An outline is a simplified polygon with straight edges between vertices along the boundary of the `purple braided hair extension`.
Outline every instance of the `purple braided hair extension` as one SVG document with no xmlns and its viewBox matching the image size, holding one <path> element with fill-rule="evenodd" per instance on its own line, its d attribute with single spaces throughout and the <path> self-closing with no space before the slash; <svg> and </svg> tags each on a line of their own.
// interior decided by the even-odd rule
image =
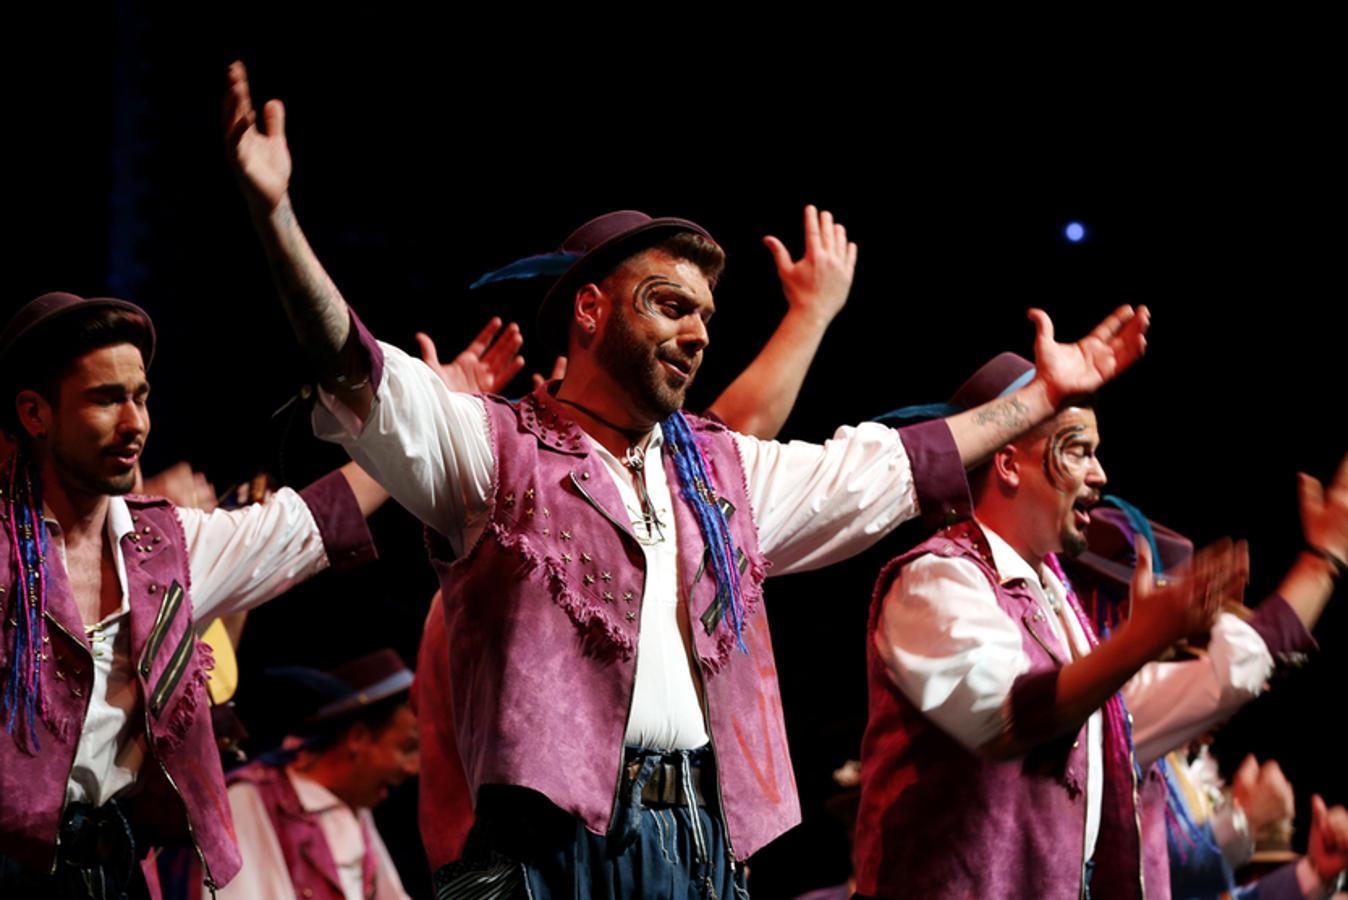
<svg viewBox="0 0 1348 900">
<path fill-rule="evenodd" d="M 10 622 L 13 632 L 10 650 L 10 667 L 3 673 L 4 687 L 0 702 L 4 712 L 6 733 L 15 734 L 16 725 L 23 724 L 20 734 L 15 737 L 20 746 L 33 752 L 40 750 L 36 727 L 38 716 L 50 724 L 49 713 L 41 685 L 42 646 L 46 637 L 45 624 L 46 591 L 45 560 L 47 551 L 46 530 L 41 517 L 40 492 L 32 477 L 30 464 L 21 450 L 11 458 L 7 479 L 9 488 L 4 500 L 7 528 L 17 576 L 11 595 Z"/>
</svg>

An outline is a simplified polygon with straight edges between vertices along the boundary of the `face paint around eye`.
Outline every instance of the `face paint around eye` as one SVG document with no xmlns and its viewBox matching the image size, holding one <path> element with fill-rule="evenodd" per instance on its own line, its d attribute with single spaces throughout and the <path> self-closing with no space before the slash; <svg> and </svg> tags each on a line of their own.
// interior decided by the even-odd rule
<svg viewBox="0 0 1348 900">
<path fill-rule="evenodd" d="M 681 284 L 661 275 L 652 275 L 643 279 L 634 287 L 632 295 L 632 303 L 634 311 L 639 315 L 648 317 L 661 315 L 658 305 L 660 293 L 663 289 L 673 289 L 677 291 L 683 291 L 687 289 Z"/>
<path fill-rule="evenodd" d="M 1082 453 L 1082 446 L 1073 442 L 1087 434 L 1087 428 L 1083 425 L 1071 425 L 1057 431 L 1046 441 L 1043 458 L 1043 469 L 1050 483 L 1057 489 L 1064 492 L 1074 490 L 1073 482 L 1080 480 L 1080 473 L 1083 467 L 1088 461 L 1086 454 Z"/>
</svg>

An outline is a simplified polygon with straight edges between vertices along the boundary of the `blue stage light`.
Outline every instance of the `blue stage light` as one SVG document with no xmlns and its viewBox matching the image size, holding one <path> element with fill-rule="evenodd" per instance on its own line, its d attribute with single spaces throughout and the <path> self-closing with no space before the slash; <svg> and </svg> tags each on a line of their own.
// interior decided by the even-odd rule
<svg viewBox="0 0 1348 900">
<path fill-rule="evenodd" d="M 1068 224 L 1065 229 L 1065 234 L 1068 240 L 1074 242 L 1079 242 L 1084 238 L 1085 232 L 1084 226 L 1080 223 L 1075 221 Z"/>
</svg>

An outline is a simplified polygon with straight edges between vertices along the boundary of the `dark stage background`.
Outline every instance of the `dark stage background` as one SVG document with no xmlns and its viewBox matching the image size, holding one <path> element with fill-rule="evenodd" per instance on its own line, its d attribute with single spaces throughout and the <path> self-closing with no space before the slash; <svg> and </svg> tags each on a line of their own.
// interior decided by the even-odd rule
<svg viewBox="0 0 1348 900">
<path fill-rule="evenodd" d="M 1031 352 L 1030 304 L 1049 309 L 1063 338 L 1076 338 L 1120 302 L 1147 303 L 1155 314 L 1148 357 L 1101 398 L 1102 454 L 1112 489 L 1201 543 L 1227 533 L 1252 541 L 1254 599 L 1273 589 L 1300 544 L 1293 472 L 1328 478 L 1346 446 L 1343 415 L 1342 143 L 1310 93 L 1289 100 L 1278 88 L 1315 81 L 1308 62 L 1270 82 L 1256 62 L 1242 75 L 1195 71 L 1166 85 L 1100 80 L 1089 68 L 1029 75 L 1013 57 L 1005 70 L 967 82 L 950 59 L 922 69 L 873 51 L 837 63 L 762 38 L 716 46 L 681 31 L 598 42 L 576 22 L 508 39 L 373 7 L 363 16 L 257 7 L 215 23 L 144 17 L 127 4 L 10 34 L 30 51 L 11 56 L 10 197 L 5 303 L 9 310 L 47 289 L 125 296 L 146 306 L 160 331 L 146 472 L 186 458 L 223 489 L 264 467 L 297 487 L 343 459 L 310 435 L 304 417 L 272 417 L 305 377 L 222 153 L 218 110 L 225 65 L 240 56 L 250 65 L 257 102 L 276 95 L 288 102 L 295 207 L 320 257 L 376 334 L 414 351 L 413 331 L 429 330 L 448 359 L 496 312 L 524 326 L 529 371 L 547 369 L 531 320 L 540 286 L 517 282 L 468 293 L 476 275 L 526 254 L 552 249 L 579 222 L 623 206 L 691 218 L 706 225 L 729 251 L 709 355 L 689 406 L 703 406 L 755 355 L 785 308 L 762 236 L 772 232 L 799 249 L 802 204 L 831 208 L 861 246 L 852 299 L 829 333 L 783 437 L 820 441 L 835 428 L 904 404 L 945 399 L 975 366 L 1003 348 Z M 863 630 L 873 574 L 898 546 L 893 539 L 845 566 L 773 581 L 770 606 L 785 710 L 807 822 L 752 860 L 756 895 L 773 897 L 844 879 L 843 833 L 824 810 L 832 770 L 857 752 L 865 713 Z M 240 711 L 268 716 L 263 667 L 284 662 L 325 666 L 388 644 L 412 662 L 434 581 L 422 554 L 419 527 L 399 508 L 373 518 L 383 562 L 352 576 L 325 577 L 252 615 L 241 649 Z M 1220 741 L 1228 765 L 1247 750 L 1280 760 L 1306 809 L 1311 790 L 1348 803 L 1340 742 L 1347 628 L 1342 588 L 1317 631 L 1324 653 L 1237 717 Z M 412 891 L 425 891 L 408 786 L 386 804 L 380 817 Z M 1062 238 L 1072 219 L 1088 228 L 1080 245 Z"/>
</svg>

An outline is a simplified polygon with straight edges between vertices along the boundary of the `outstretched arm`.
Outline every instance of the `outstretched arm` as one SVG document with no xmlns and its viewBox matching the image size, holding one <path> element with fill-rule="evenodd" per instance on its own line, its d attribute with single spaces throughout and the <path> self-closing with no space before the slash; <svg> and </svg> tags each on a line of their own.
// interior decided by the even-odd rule
<svg viewBox="0 0 1348 900">
<path fill-rule="evenodd" d="M 1302 524 L 1306 546 L 1280 584 L 1278 592 L 1293 610 L 1307 630 L 1314 627 L 1334 590 L 1334 580 L 1348 570 L 1348 456 L 1344 456 L 1327 491 L 1318 480 L 1304 473 L 1297 474 Z"/>
<path fill-rule="evenodd" d="M 804 208 L 805 250 L 803 258 L 793 261 L 788 250 L 775 236 L 764 237 L 764 243 L 772 253 L 788 304 L 788 311 L 758 356 L 713 403 L 709 410 L 736 431 L 764 439 L 774 439 L 789 415 L 827 327 L 846 302 L 855 271 L 857 244 L 848 241 L 844 226 L 834 222 L 832 215 L 811 205 Z"/>
<path fill-rule="evenodd" d="M 1073 344 L 1055 343 L 1053 323 L 1043 310 L 1032 309 L 1027 313 L 1036 325 L 1035 355 L 1036 376 L 1026 385 L 1010 394 L 946 419 L 966 468 L 979 465 L 1000 447 L 1016 439 L 1053 415 L 1063 400 L 1074 395 L 1092 393 L 1133 364 L 1145 349 L 1145 335 L 1151 315 L 1145 306 L 1136 308 L 1126 305 L 1118 308 L 1083 339 Z"/>
<path fill-rule="evenodd" d="M 358 416 L 365 416 L 373 399 L 368 361 L 356 346 L 345 301 L 312 250 L 298 224 L 288 194 L 292 165 L 285 134 L 285 109 L 279 100 L 270 100 L 263 109 L 261 128 L 252 103 L 245 66 L 237 61 L 230 65 L 223 114 L 226 141 L 235 171 L 273 273 L 286 312 L 300 345 L 317 367 L 323 385 Z"/>
<path fill-rule="evenodd" d="M 1141 666 L 1163 650 L 1172 639 L 1203 626 L 1219 600 L 1236 592 L 1242 579 L 1240 550 L 1226 543 L 1201 551 L 1191 575 L 1155 589 L 1145 586 L 1146 601 L 1135 616 L 1092 652 L 1053 670 L 1025 674 L 1030 665 L 1023 648 L 1025 626 L 1001 609 L 984 573 L 967 560 L 930 554 L 911 562 L 887 591 L 872 640 L 894 683 L 921 711 L 968 749 L 997 758 L 1015 757 L 1058 735 L 1074 731 Z"/>
<path fill-rule="evenodd" d="M 1177 641 L 1208 630 L 1224 601 L 1238 602 L 1248 577 L 1247 546 L 1224 539 L 1197 552 L 1189 573 L 1158 586 L 1152 574 L 1150 550 L 1141 541 L 1130 595 L 1135 598 L 1133 615 L 1091 652 L 1065 666 L 1042 684 L 1012 693 L 1012 729 L 985 750 L 997 756 L 1021 755 L 1045 739 L 1074 731 L 1146 664 L 1156 658 Z M 1043 704 L 1039 693 L 1052 685 L 1051 704 Z"/>
</svg>

